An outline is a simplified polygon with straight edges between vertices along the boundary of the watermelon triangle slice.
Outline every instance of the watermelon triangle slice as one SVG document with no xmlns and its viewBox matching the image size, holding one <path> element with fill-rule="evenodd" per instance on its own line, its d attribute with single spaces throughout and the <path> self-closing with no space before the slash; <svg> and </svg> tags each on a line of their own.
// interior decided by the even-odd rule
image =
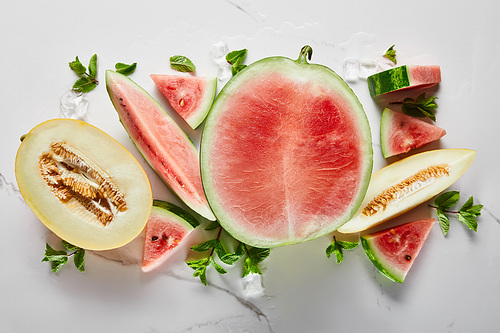
<svg viewBox="0 0 500 333">
<path fill-rule="evenodd" d="M 432 218 L 406 223 L 393 228 L 389 228 L 378 232 L 361 236 L 361 242 L 366 254 L 378 270 L 387 277 L 393 281 L 402 283 L 420 251 L 435 221 L 435 220 Z"/>
<path fill-rule="evenodd" d="M 191 128 L 196 129 L 203 121 L 206 117 L 215 98 L 217 83 L 217 78 L 213 77 L 201 77 L 159 74 L 151 74 L 150 76 L 158 88 L 167 99 L 176 112 L 189 124 Z"/>
<path fill-rule="evenodd" d="M 385 158 L 407 152 L 413 149 L 418 148 L 424 145 L 437 140 L 446 134 L 445 130 L 432 124 L 428 123 L 424 121 L 387 108 L 382 112 L 380 132 L 382 152 Z"/>
<path fill-rule="evenodd" d="M 152 209 L 145 230 L 144 255 L 143 253 L 142 271 L 148 272 L 158 267 L 165 262 L 172 252 L 194 229 L 199 223 L 194 217 L 181 208 L 165 201 L 154 200 Z"/>
</svg>

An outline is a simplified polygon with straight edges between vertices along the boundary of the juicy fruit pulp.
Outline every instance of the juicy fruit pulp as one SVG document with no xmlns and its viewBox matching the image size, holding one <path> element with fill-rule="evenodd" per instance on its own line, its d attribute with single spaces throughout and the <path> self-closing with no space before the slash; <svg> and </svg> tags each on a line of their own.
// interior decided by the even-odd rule
<svg viewBox="0 0 500 333">
<path fill-rule="evenodd" d="M 109 95 L 124 127 L 134 143 L 149 164 L 163 180 L 189 207 L 202 216 L 211 220 L 215 219 L 209 207 L 204 194 L 200 174 L 200 167 L 197 149 L 184 132 L 154 99 L 144 90 L 124 75 L 108 70 L 106 74 L 106 84 Z"/>
<path fill-rule="evenodd" d="M 74 245 L 87 249 L 100 250 L 115 248 L 126 244 L 138 235 L 145 226 L 151 208 L 152 194 L 149 180 L 137 160 L 121 145 L 102 131 L 84 122 L 67 119 L 55 119 L 43 123 L 34 128 L 23 140 L 16 158 L 16 178 L 21 192 L 28 205 L 42 222 L 58 236 Z"/>
<path fill-rule="evenodd" d="M 364 111 L 356 96 L 339 76 L 326 67 L 280 57 L 270 57 L 252 64 L 232 78 L 218 96 L 206 121 L 201 144 L 202 177 L 208 200 L 221 225 L 236 238 L 255 247 L 271 247 L 300 242 L 319 237 L 334 230 L 347 221 L 357 209 L 365 193 L 372 167 L 372 154 L 370 130 Z"/>
<path fill-rule="evenodd" d="M 151 77 L 158 88 L 167 99 L 176 112 L 195 130 L 200 125 L 206 117 L 215 98 L 217 83 L 217 78 L 213 77 L 200 77 L 188 76 L 172 75 L 152 74 Z"/>
<path fill-rule="evenodd" d="M 413 87 L 430 87 L 440 82 L 441 78 L 440 66 L 434 65 L 405 65 L 393 68 L 372 75 L 367 78 L 369 89 L 371 96 L 376 96 L 402 89 Z"/>
<path fill-rule="evenodd" d="M 445 130 L 427 122 L 387 108 L 382 113 L 380 134 L 382 151 L 385 158 L 396 155 L 408 152 L 413 149 L 418 148 L 426 144 L 437 140 L 446 134 Z"/>
<path fill-rule="evenodd" d="M 402 283 L 420 251 L 435 221 L 434 219 L 426 219 L 408 223 L 371 234 L 361 236 L 361 242 L 366 254 L 379 271 L 390 279 L 396 282 Z"/>
<path fill-rule="evenodd" d="M 450 186 L 465 172 L 474 160 L 476 152 L 472 150 L 462 149 L 440 149 L 416 154 L 384 167 L 373 175 L 365 197 L 358 211 L 351 220 L 337 230 L 342 233 L 353 233 L 362 231 L 395 217 L 428 200 Z"/>
<path fill-rule="evenodd" d="M 198 221 L 193 217 L 182 209 L 170 203 L 158 200 L 154 200 L 150 216 L 146 225 L 144 249 L 142 268 L 143 272 L 148 272 L 160 266 L 169 256 L 172 252 L 194 229 L 198 225 Z"/>
</svg>

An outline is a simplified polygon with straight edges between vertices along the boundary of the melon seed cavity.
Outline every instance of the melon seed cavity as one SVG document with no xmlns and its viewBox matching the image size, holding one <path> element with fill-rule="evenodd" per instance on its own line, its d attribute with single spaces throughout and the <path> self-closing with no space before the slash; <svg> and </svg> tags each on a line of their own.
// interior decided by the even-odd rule
<svg viewBox="0 0 500 333">
<path fill-rule="evenodd" d="M 42 154 L 39 161 L 39 169 L 41 174 L 47 185 L 55 196 L 63 203 L 67 203 L 71 200 L 78 202 L 82 208 L 94 215 L 101 224 L 105 226 L 112 222 L 117 213 L 127 210 L 125 198 L 116 185 L 104 171 L 100 169 L 79 151 L 65 143 L 59 142 L 53 142 L 50 147 L 50 151 Z"/>
<path fill-rule="evenodd" d="M 428 185 L 438 178 L 449 175 L 449 165 L 435 165 L 420 171 L 399 183 L 387 189 L 370 201 L 367 206 L 363 209 L 362 214 L 366 216 L 372 216 L 381 210 L 385 210 L 388 205 L 393 201 L 404 197 L 412 193 L 417 191 L 423 187 Z"/>
</svg>

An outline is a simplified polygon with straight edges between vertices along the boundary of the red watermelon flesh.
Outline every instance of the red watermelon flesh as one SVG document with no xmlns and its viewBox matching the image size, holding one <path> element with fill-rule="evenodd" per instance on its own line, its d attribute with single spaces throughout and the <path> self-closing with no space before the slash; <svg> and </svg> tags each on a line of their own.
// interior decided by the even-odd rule
<svg viewBox="0 0 500 333">
<path fill-rule="evenodd" d="M 394 111 L 390 109 L 386 108 L 383 112 L 381 119 L 381 145 L 384 158 L 408 152 L 411 150 L 417 148 L 434 141 L 438 140 L 446 134 L 445 130 L 432 124 L 428 123 L 423 120 L 412 117 L 400 112 Z"/>
<path fill-rule="evenodd" d="M 435 222 L 433 218 L 406 223 L 392 228 L 386 229 L 378 232 L 361 236 L 361 241 L 364 249 L 369 258 L 379 271 L 393 281 L 402 283 L 420 251 L 431 229 Z"/>
<path fill-rule="evenodd" d="M 143 253 L 142 271 L 148 272 L 158 267 L 165 262 L 174 249 L 178 247 L 181 242 L 194 230 L 197 222 L 194 218 L 190 216 L 180 208 L 169 203 L 155 200 L 145 230 L 144 255 Z"/>
<path fill-rule="evenodd" d="M 207 197 L 221 225 L 237 239 L 257 247 L 272 247 L 301 242 L 321 236 L 339 227 L 354 213 L 362 199 L 371 173 L 371 142 L 369 128 L 362 108 L 354 94 L 336 74 L 324 66 L 296 64 L 287 58 L 271 57 L 253 64 L 237 74 L 224 88 L 217 98 L 205 125 L 201 148 L 202 176 Z"/>
<path fill-rule="evenodd" d="M 108 92 L 123 125 L 130 137 L 145 159 L 162 179 L 189 207 L 202 216 L 211 220 L 216 220 L 209 207 L 203 190 L 201 178 L 198 151 L 191 140 L 157 102 L 143 89 L 127 77 L 113 71 L 107 70 L 106 75 L 106 83 Z"/>
<path fill-rule="evenodd" d="M 152 74 L 151 77 L 158 88 L 167 99 L 176 112 L 194 129 L 198 127 L 203 121 L 207 115 L 213 102 L 216 92 L 217 78 L 213 77 L 202 77 L 156 74 Z"/>
</svg>

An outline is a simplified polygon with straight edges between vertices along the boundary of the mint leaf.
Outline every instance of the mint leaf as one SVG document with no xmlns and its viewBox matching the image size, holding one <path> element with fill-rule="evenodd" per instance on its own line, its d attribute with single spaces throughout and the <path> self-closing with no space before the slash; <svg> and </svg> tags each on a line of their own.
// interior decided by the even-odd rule
<svg viewBox="0 0 500 333">
<path fill-rule="evenodd" d="M 467 212 L 463 212 L 459 211 L 457 214 L 457 219 L 467 225 L 468 228 L 472 230 L 477 232 L 477 227 L 478 225 L 476 219 L 474 215 Z"/>
<path fill-rule="evenodd" d="M 170 61 L 171 67 L 181 72 L 192 72 L 196 70 L 196 66 L 193 64 L 191 60 L 184 56 L 176 55 L 170 57 Z"/>
<path fill-rule="evenodd" d="M 120 63 L 116 63 L 115 66 L 116 72 L 126 76 L 131 75 L 135 71 L 137 64 L 135 61 L 134 63 L 130 64 Z"/>
<path fill-rule="evenodd" d="M 88 65 L 89 72 L 89 76 L 94 79 L 96 79 L 97 73 L 97 54 L 94 54 L 91 58 L 89 62 L 89 67 Z"/>
<path fill-rule="evenodd" d="M 449 230 L 450 224 L 450 222 L 448 217 L 441 209 L 437 209 L 437 214 L 438 218 L 443 234 L 446 236 Z"/>
<path fill-rule="evenodd" d="M 75 267 L 81 272 L 85 272 L 84 263 L 85 250 L 83 249 L 78 249 L 74 254 L 74 261 Z"/>
<path fill-rule="evenodd" d="M 247 50 L 248 49 L 243 49 L 241 50 L 237 50 L 229 52 L 226 56 L 226 60 L 229 64 L 233 65 L 239 63 L 241 64 L 245 59 L 246 58 Z"/>
<path fill-rule="evenodd" d="M 332 254 L 336 254 L 335 255 L 337 263 L 338 264 L 342 263 L 344 259 L 343 250 L 348 250 L 353 249 L 357 247 L 359 243 L 357 242 L 337 241 L 335 237 L 335 235 L 333 241 L 327 248 L 326 251 L 327 258 L 330 258 Z"/>
<path fill-rule="evenodd" d="M 64 240 L 62 240 L 62 243 L 65 248 L 70 251 L 76 251 L 80 249 L 80 248 Z"/>
<path fill-rule="evenodd" d="M 203 229 L 209 231 L 214 230 L 220 227 L 220 225 L 218 221 L 216 219 L 215 221 L 211 221 L 208 226 Z"/>
<path fill-rule="evenodd" d="M 227 273 L 227 271 L 217 263 L 213 257 L 210 257 L 210 262 L 214 267 L 219 274 L 223 274 Z"/>
<path fill-rule="evenodd" d="M 259 263 L 265 260 L 270 254 L 270 249 L 268 248 L 256 248 L 254 247 L 248 250 L 248 257 L 251 258 L 254 263 Z"/>
<path fill-rule="evenodd" d="M 194 277 L 199 277 L 201 282 L 206 286 L 207 286 L 207 282 L 206 271 L 207 267 L 205 266 L 195 270 L 195 272 L 193 274 Z"/>
<path fill-rule="evenodd" d="M 77 92 L 86 93 L 91 91 L 95 88 L 97 84 L 95 80 L 93 78 L 89 77 L 83 77 L 79 79 L 78 79 L 73 86 L 72 89 Z"/>
<path fill-rule="evenodd" d="M 434 112 L 438 107 L 436 103 L 434 102 L 437 97 L 432 97 L 426 98 L 424 93 L 420 95 L 415 99 L 409 98 L 405 98 L 402 103 L 402 111 L 406 114 L 417 118 L 428 117 L 434 121 L 436 121 L 436 118 Z"/>
<path fill-rule="evenodd" d="M 196 245 L 195 245 L 191 247 L 191 250 L 198 252 L 204 252 L 209 250 L 215 247 L 219 241 L 218 239 L 212 239 Z"/>
<path fill-rule="evenodd" d="M 395 64 L 397 64 L 396 55 L 396 50 L 394 50 L 394 46 L 396 45 L 393 45 L 385 52 L 384 57 L 388 59 L 394 63 Z"/>
<path fill-rule="evenodd" d="M 62 251 L 54 250 L 47 242 L 46 244 L 46 248 L 44 257 L 41 262 L 51 262 L 52 271 L 55 272 L 59 271 L 63 265 L 67 263 L 68 259 L 68 257 L 66 251 L 60 250 Z"/>
<path fill-rule="evenodd" d="M 244 277 L 251 274 L 258 274 L 262 275 L 262 273 L 260 269 L 257 264 L 257 263 L 254 262 L 251 257 L 247 257 L 244 261 L 243 272 L 242 277 Z"/>
<path fill-rule="evenodd" d="M 435 205 L 444 210 L 444 209 L 448 209 L 455 205 L 458 201 L 460 197 L 460 193 L 457 191 L 450 191 L 442 194 L 437 197 L 436 198 L 434 202 Z"/>
<path fill-rule="evenodd" d="M 77 55 L 75 61 L 69 62 L 69 66 L 74 72 L 80 76 L 84 75 L 86 71 L 86 67 L 81 63 L 78 57 Z"/>
<path fill-rule="evenodd" d="M 237 73 L 247 67 L 247 65 L 243 65 L 238 63 L 234 65 L 231 68 L 232 77 L 233 76 L 237 74 Z"/>
</svg>

